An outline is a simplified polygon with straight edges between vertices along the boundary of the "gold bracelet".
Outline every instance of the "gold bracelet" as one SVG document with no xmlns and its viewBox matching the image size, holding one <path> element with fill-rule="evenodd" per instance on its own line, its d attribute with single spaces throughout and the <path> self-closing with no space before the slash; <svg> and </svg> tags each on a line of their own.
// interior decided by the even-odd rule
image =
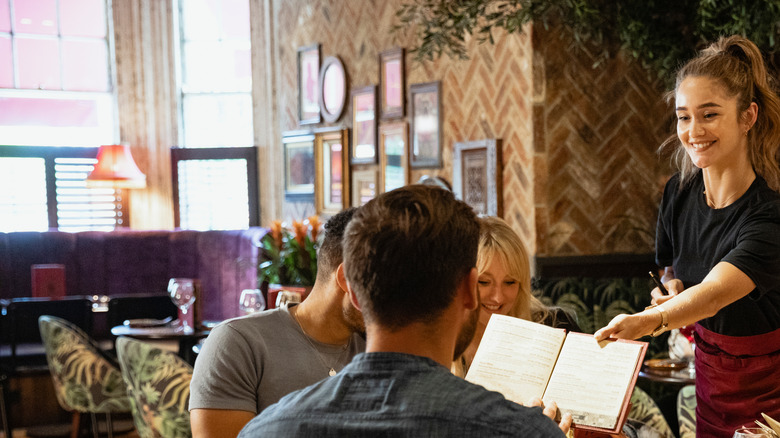
<svg viewBox="0 0 780 438">
<path fill-rule="evenodd" d="M 665 332 L 668 327 L 668 314 L 662 306 L 658 305 L 652 305 L 645 308 L 645 310 L 649 309 L 653 309 L 657 310 L 660 314 L 662 319 L 660 325 L 650 333 L 652 337 L 656 337 Z"/>
</svg>

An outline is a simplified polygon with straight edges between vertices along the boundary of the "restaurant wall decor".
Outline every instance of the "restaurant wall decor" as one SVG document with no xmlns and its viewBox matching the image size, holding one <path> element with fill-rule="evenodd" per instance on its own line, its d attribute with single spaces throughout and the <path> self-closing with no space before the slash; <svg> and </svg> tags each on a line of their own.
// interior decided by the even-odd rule
<svg viewBox="0 0 780 438">
<path fill-rule="evenodd" d="M 403 186 L 409 183 L 409 176 L 407 148 L 408 140 L 408 126 L 406 122 L 394 122 L 380 125 L 380 175 L 381 175 L 379 187 L 380 193 L 389 191 Z"/>
<path fill-rule="evenodd" d="M 440 96 L 441 90 L 441 81 L 424 83 L 410 85 L 410 123 L 411 127 L 410 154 L 410 167 L 415 168 L 442 167 L 441 127 L 442 122 L 442 108 Z"/>
<path fill-rule="evenodd" d="M 319 83 L 321 48 L 320 44 L 315 44 L 307 46 L 300 47 L 297 52 L 298 88 L 298 119 L 299 125 L 319 123 L 321 120 L 320 116 Z"/>
<path fill-rule="evenodd" d="M 320 91 L 319 98 L 322 116 L 325 121 L 330 123 L 337 122 L 341 116 L 346 105 L 346 98 L 348 87 L 348 79 L 345 67 L 338 56 L 327 56 L 324 61 L 319 76 Z"/>
<path fill-rule="evenodd" d="M 310 199 L 314 195 L 315 173 L 314 144 L 314 135 L 306 131 L 290 131 L 282 134 L 282 141 L 284 152 L 284 177 L 285 175 L 284 188 L 285 198 L 292 200 Z"/>
<path fill-rule="evenodd" d="M 380 118 L 384 120 L 403 117 L 405 112 L 405 73 L 404 52 L 404 48 L 393 48 L 380 53 L 379 58 L 380 110 Z"/>
<path fill-rule="evenodd" d="M 375 85 L 371 85 L 363 87 L 352 89 L 352 127 L 353 131 L 352 144 L 350 151 L 350 164 L 374 164 L 377 160 L 377 98 Z"/>
<path fill-rule="evenodd" d="M 459 142 L 454 144 L 453 173 L 453 190 L 456 196 L 471 206 L 477 214 L 493 216 L 503 216 L 502 156 L 501 151 L 502 141 L 498 139 L 484 139 L 470 142 Z"/>
<path fill-rule="evenodd" d="M 350 206 L 350 168 L 346 153 L 348 141 L 348 128 L 325 128 L 317 131 L 315 135 L 315 154 L 316 168 L 315 191 L 315 207 L 318 215 L 332 215 Z"/>
<path fill-rule="evenodd" d="M 378 173 L 376 168 L 369 168 L 353 171 L 352 205 L 357 207 L 364 205 L 378 194 Z"/>
</svg>

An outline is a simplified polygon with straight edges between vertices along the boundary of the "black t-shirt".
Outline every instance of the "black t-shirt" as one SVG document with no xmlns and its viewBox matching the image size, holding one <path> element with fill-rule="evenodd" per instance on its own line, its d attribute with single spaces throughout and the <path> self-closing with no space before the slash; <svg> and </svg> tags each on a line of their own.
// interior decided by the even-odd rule
<svg viewBox="0 0 780 438">
<path fill-rule="evenodd" d="M 780 328 L 780 194 L 770 189 L 763 178 L 758 176 L 746 193 L 732 204 L 722 209 L 712 209 L 706 203 L 702 173 L 700 172 L 680 191 L 679 186 L 679 175 L 675 175 L 666 185 L 659 213 L 656 237 L 656 261 L 659 266 L 673 266 L 676 277 L 682 281 L 685 288 L 699 284 L 714 266 L 722 261 L 730 263 L 748 276 L 757 286 L 750 294 L 720 310 L 715 316 L 699 321 L 705 328 L 719 334 L 734 336 L 745 336 L 762 334 Z"/>
</svg>

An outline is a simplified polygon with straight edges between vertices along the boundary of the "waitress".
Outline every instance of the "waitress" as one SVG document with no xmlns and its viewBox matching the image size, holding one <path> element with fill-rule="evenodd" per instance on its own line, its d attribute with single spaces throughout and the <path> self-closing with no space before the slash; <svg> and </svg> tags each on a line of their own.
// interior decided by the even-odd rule
<svg viewBox="0 0 780 438">
<path fill-rule="evenodd" d="M 731 438 L 735 429 L 761 418 L 762 411 L 775 418 L 780 417 L 780 193 L 780 167 L 777 162 L 780 151 L 780 98 L 771 87 L 763 57 L 753 42 L 740 36 L 719 39 L 677 72 L 674 100 L 678 133 L 661 146 L 674 149 L 674 159 L 679 171 L 666 185 L 659 213 L 656 241 L 656 262 L 666 270 L 662 280 L 670 295 L 665 295 L 657 288 L 652 291 L 654 306 L 634 315 L 619 315 L 595 334 L 597 339 L 614 338 L 634 339 L 695 323 L 696 358 L 697 436 Z"/>
</svg>

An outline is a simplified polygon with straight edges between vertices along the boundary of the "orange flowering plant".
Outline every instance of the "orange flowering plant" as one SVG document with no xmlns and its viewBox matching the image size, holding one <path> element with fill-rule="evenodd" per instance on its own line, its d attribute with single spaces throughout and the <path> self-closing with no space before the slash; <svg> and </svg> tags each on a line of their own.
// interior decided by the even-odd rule
<svg viewBox="0 0 780 438">
<path fill-rule="evenodd" d="M 303 221 L 293 221 L 292 228 L 285 227 L 281 221 L 273 221 L 270 228 L 270 232 L 263 236 L 259 243 L 260 255 L 260 262 L 258 266 L 258 287 L 264 282 L 274 284 L 304 286 L 312 286 L 316 277 L 317 267 L 317 257 L 316 253 L 321 224 L 318 216 L 311 216 Z"/>
</svg>

